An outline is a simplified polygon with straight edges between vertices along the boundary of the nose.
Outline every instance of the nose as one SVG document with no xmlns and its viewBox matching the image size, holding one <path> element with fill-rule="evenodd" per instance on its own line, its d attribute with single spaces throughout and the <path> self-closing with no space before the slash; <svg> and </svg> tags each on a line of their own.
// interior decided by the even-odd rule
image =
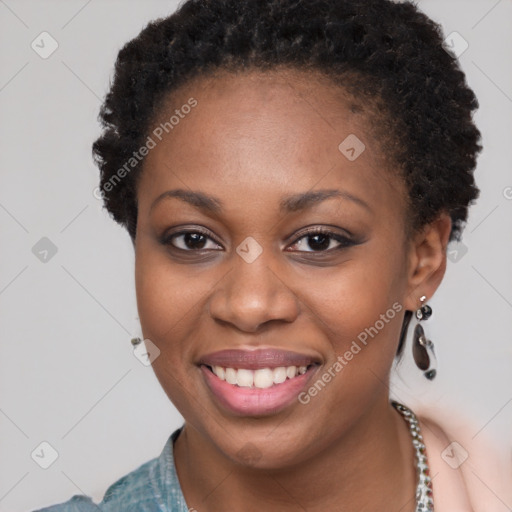
<svg viewBox="0 0 512 512">
<path fill-rule="evenodd" d="M 237 255 L 234 255 L 232 268 L 219 283 L 210 298 L 209 305 L 210 316 L 219 322 L 230 324 L 240 330 L 247 332 L 257 332 L 262 329 L 264 325 L 273 321 L 291 323 L 296 319 L 299 312 L 299 301 L 283 271 L 279 272 L 276 265 L 271 265 L 270 258 L 264 257 L 265 251 L 254 261 L 249 263 Z"/>
</svg>

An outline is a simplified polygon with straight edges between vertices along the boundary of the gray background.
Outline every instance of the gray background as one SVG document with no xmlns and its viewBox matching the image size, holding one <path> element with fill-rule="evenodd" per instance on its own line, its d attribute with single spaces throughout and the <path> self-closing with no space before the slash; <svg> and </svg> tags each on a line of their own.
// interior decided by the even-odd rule
<svg viewBox="0 0 512 512">
<path fill-rule="evenodd" d="M 130 338 L 140 334 L 135 300 L 133 249 L 127 233 L 111 220 L 93 194 L 99 175 L 91 160 L 90 145 L 100 132 L 96 118 L 118 50 L 152 19 L 174 11 L 175 1 L 46 1 L 0 0 L 2 64 L 0 68 L 0 149 L 2 186 L 0 190 L 0 318 L 1 334 L 0 389 L 0 511 L 24 511 L 69 499 L 74 494 L 86 493 L 98 502 L 113 481 L 160 453 L 167 438 L 182 421 L 151 371 L 133 356 Z M 475 439 L 487 437 L 507 453 L 511 453 L 512 397 L 512 236 L 512 114 L 512 1 L 458 1 L 422 0 L 419 7 L 443 26 L 445 36 L 456 30 L 470 45 L 458 59 L 481 105 L 475 119 L 483 135 L 484 150 L 475 175 L 482 192 L 477 205 L 472 208 L 461 246 L 452 247 L 446 277 L 431 303 L 435 314 L 424 327 L 435 344 L 439 360 L 439 377 L 428 384 L 411 365 L 409 351 L 393 381 L 393 394 L 419 411 L 437 408 L 439 418 L 465 417 Z M 47 60 L 40 57 L 30 46 L 43 30 L 49 32 L 60 46 Z M 42 469 L 30 455 L 45 440 L 58 452 L 58 459 L 47 469 Z M 58 250 L 43 263 L 32 250 L 46 236 Z"/>
</svg>

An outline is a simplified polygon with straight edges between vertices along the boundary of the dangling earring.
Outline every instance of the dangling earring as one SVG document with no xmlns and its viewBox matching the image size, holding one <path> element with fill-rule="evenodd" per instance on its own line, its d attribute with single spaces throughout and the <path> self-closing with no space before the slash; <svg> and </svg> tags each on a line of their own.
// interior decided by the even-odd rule
<svg viewBox="0 0 512 512">
<path fill-rule="evenodd" d="M 418 368 L 424 371 L 424 375 L 427 379 L 432 380 L 435 378 L 437 371 L 437 362 L 434 351 L 434 345 L 425 335 L 423 328 L 419 322 L 422 320 L 426 320 L 431 316 L 432 312 L 431 307 L 423 303 L 427 297 L 423 295 L 420 299 L 422 305 L 416 311 L 416 317 L 418 321 L 414 329 L 413 342 L 413 354 L 414 360 Z"/>
</svg>

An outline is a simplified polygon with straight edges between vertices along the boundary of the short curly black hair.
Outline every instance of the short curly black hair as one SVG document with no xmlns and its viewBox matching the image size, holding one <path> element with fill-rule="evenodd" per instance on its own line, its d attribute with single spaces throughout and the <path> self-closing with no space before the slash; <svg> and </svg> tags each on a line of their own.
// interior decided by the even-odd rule
<svg viewBox="0 0 512 512">
<path fill-rule="evenodd" d="M 460 240 L 469 207 L 480 194 L 473 177 L 481 136 L 472 119 L 472 111 L 478 108 L 478 101 L 467 83 L 456 58 L 445 49 L 441 27 L 424 14 L 410 1 L 398 3 L 390 0 L 187 0 L 172 15 L 151 22 L 119 51 L 114 76 L 99 115 L 104 132 L 93 144 L 93 157 L 100 170 L 100 192 L 107 210 L 113 218 L 127 229 L 133 242 L 136 236 L 137 211 L 136 188 L 144 161 L 141 157 L 134 163 L 133 155 L 146 139 L 154 114 L 173 91 L 193 78 L 205 76 L 216 70 L 238 72 L 254 69 L 278 69 L 284 66 L 298 70 L 319 72 L 356 97 L 368 99 L 381 106 L 372 120 L 382 138 L 391 137 L 386 152 L 405 181 L 408 194 L 410 232 L 430 223 L 443 211 L 448 212 L 452 220 L 451 240 Z M 127 172 L 126 162 L 131 160 L 133 168 Z"/>
</svg>

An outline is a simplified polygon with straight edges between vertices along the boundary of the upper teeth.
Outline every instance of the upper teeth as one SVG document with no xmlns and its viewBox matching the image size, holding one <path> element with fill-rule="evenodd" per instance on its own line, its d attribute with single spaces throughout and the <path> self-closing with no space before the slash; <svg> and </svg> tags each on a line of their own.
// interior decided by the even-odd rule
<svg viewBox="0 0 512 512">
<path fill-rule="evenodd" d="M 237 385 L 241 387 L 258 388 L 267 388 L 283 382 L 288 378 L 291 379 L 298 375 L 303 374 L 307 371 L 307 366 L 294 366 L 271 368 L 264 368 L 256 370 L 244 369 L 226 368 L 219 366 L 212 366 L 213 373 L 219 378 L 226 381 L 230 384 Z"/>
</svg>

